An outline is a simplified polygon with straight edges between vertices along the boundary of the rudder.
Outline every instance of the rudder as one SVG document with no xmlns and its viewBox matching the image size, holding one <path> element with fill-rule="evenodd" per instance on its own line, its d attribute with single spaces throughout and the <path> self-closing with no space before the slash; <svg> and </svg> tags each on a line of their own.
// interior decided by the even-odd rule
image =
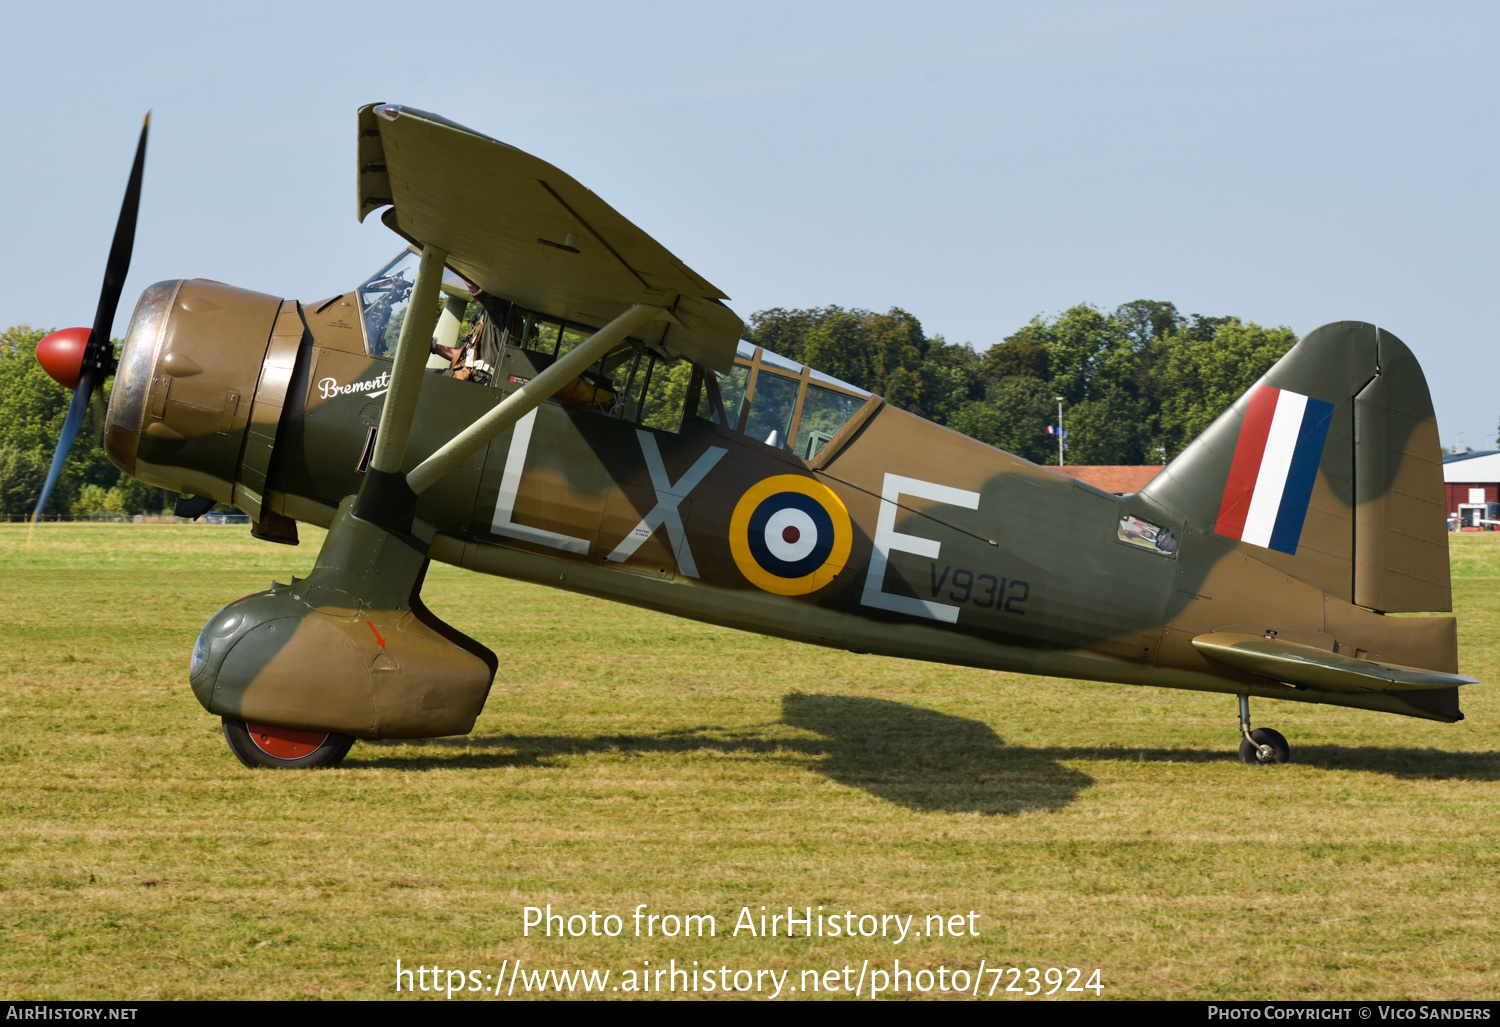
<svg viewBox="0 0 1500 1027">
<path fill-rule="evenodd" d="M 1439 434 L 1425 377 L 1413 353 L 1393 334 L 1378 329 L 1380 375 L 1355 397 L 1355 558 L 1353 603 L 1386 612 L 1449 611 L 1452 607 L 1445 496 Z"/>
</svg>

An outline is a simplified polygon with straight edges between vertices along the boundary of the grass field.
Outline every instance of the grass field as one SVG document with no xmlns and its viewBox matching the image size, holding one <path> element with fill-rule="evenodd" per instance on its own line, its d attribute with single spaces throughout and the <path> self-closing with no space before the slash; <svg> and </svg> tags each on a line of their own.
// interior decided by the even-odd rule
<svg viewBox="0 0 1500 1027">
<path fill-rule="evenodd" d="M 791 971 L 890 967 L 1099 967 L 1106 998 L 1497 997 L 1500 954 L 1500 698 L 1500 535 L 1453 538 L 1462 670 L 1488 683 L 1464 690 L 1465 723 L 1445 725 L 1328 707 L 1256 702 L 1255 721 L 1287 735 L 1295 763 L 1267 769 L 1240 765 L 1232 697 L 1047 680 L 851 655 L 737 633 L 545 589 L 435 566 L 424 593 L 430 607 L 501 654 L 502 670 L 473 736 L 416 743 L 358 743 L 340 770 L 302 773 L 247 772 L 187 688 L 186 665 L 198 627 L 225 602 L 309 568 L 322 535 L 305 529 L 300 549 L 255 543 L 242 527 L 46 525 L 28 548 L 22 525 L 0 529 L 0 998 L 392 997 L 396 962 L 498 974 L 507 959 L 531 969 L 641 970 L 670 964 Z M 978 936 L 868 939 L 730 936 L 741 906 L 883 914 L 977 914 Z M 560 911 L 625 915 L 622 937 L 522 937 L 522 906 L 548 904 Z M 714 913 L 716 938 L 633 938 L 629 914 L 641 902 L 653 913 Z"/>
</svg>

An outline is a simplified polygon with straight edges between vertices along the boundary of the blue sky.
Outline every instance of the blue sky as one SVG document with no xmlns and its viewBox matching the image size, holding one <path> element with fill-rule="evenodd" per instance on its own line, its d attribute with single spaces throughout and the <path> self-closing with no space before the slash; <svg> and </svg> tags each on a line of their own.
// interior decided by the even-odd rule
<svg viewBox="0 0 1500 1027">
<path fill-rule="evenodd" d="M 0 256 L 0 324 L 88 324 L 141 115 L 155 109 L 138 244 L 116 333 L 143 287 L 164 277 L 206 277 L 307 301 L 352 287 L 400 245 L 375 219 L 358 225 L 354 208 L 354 109 L 377 99 L 431 110 L 537 154 L 572 173 L 730 295 L 741 316 L 769 306 L 905 307 L 932 333 L 986 348 L 1035 316 L 1087 301 L 1106 308 L 1137 298 L 1172 300 L 1186 313 L 1231 314 L 1304 332 L 1334 319 L 1372 320 L 1406 340 L 1425 364 L 1445 443 L 1490 448 L 1500 416 L 1495 314 L 1500 5 L 1427 3 L 661 4 L 532 3 L 11 5 L 0 44 L 8 120 L 0 183 L 7 205 Z"/>
</svg>

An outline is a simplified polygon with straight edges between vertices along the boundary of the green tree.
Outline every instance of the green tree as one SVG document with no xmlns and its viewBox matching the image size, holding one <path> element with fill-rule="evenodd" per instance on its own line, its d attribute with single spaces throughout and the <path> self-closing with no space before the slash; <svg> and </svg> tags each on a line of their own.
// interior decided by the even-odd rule
<svg viewBox="0 0 1500 1027">
<path fill-rule="evenodd" d="M 1112 382 L 1096 387 L 1095 395 L 1076 406 L 1065 416 L 1067 459 L 1070 464 L 1134 465 L 1150 462 L 1145 451 L 1150 443 L 1149 427 L 1154 420 L 1149 401 Z M 1049 462 L 1056 462 L 1056 450 L 1049 452 Z"/>
<path fill-rule="evenodd" d="M 1052 371 L 1050 383 L 1057 394 L 1061 395 L 1070 406 L 1082 403 L 1099 387 L 1095 380 L 1118 370 L 1118 361 L 1110 359 L 1121 350 L 1129 351 L 1134 348 L 1123 327 L 1097 308 L 1081 303 L 1062 313 L 1049 326 L 1049 360 Z"/>
<path fill-rule="evenodd" d="M 804 354 L 804 346 L 807 335 L 829 318 L 844 312 L 838 306 L 819 308 L 797 309 L 773 308 L 752 314 L 744 337 L 747 341 L 798 362 L 809 363 Z"/>
<path fill-rule="evenodd" d="M 666 366 L 658 363 L 653 371 L 643 403 L 644 411 L 642 422 L 645 426 L 669 431 L 677 431 L 683 416 L 687 393 L 691 380 L 693 365 L 689 360 L 680 360 Z"/>
<path fill-rule="evenodd" d="M 125 500 L 125 493 L 117 486 L 107 491 L 100 509 L 107 514 L 114 515 L 128 513 Z"/>
<path fill-rule="evenodd" d="M 1281 358 L 1298 340 L 1288 327 L 1265 328 L 1252 322 L 1246 324 L 1236 317 L 1204 318 L 1194 314 L 1194 322 L 1179 333 L 1160 340 L 1151 391 L 1159 409 L 1157 444 L 1165 449 L 1168 460 L 1178 454 Z"/>
<path fill-rule="evenodd" d="M 991 382 L 984 399 L 970 402 L 954 413 L 948 422 L 948 427 L 993 446 L 1037 463 L 1056 462 L 1055 440 L 1044 431 L 1053 413 L 1052 391 L 1045 382 L 1031 376 L 1013 376 Z"/>
<path fill-rule="evenodd" d="M 919 370 L 921 378 L 921 414 L 940 424 L 948 424 L 952 416 L 969 403 L 984 398 L 987 384 L 980 357 L 970 346 L 948 343 L 938 334 L 928 340 L 928 348 Z"/>
<path fill-rule="evenodd" d="M 8 518 L 23 517 L 31 514 L 43 483 L 48 466 L 47 461 L 33 454 L 8 445 L 0 447 L 0 514 Z"/>
<path fill-rule="evenodd" d="M 883 314 L 832 307 L 788 311 L 780 308 L 754 313 L 746 339 L 881 396 L 893 404 L 926 416 L 928 385 L 936 386 L 940 404 L 952 403 L 955 359 L 947 354 L 936 364 L 947 369 L 929 380 L 923 369 L 931 347 L 917 318 L 897 307 Z M 966 381 L 960 387 L 968 390 L 972 385 Z"/>
<path fill-rule="evenodd" d="M 859 311 L 846 311 L 831 307 L 835 312 L 821 319 L 806 335 L 800 360 L 834 377 L 872 391 L 876 391 L 876 368 Z"/>
<path fill-rule="evenodd" d="M 899 405 L 914 409 L 922 401 L 920 368 L 928 353 L 929 345 L 919 320 L 900 308 L 893 307 L 885 314 L 863 312 L 862 322 L 874 355 L 872 370 L 876 377 L 876 392 L 883 386 L 889 390 L 895 385 L 895 391 L 910 393 L 908 401 L 904 403 L 885 392 L 886 398 Z"/>
<path fill-rule="evenodd" d="M 1050 347 L 1051 333 L 1047 325 L 1038 317 L 1010 336 L 986 351 L 982 359 L 982 367 L 985 374 L 995 381 L 1009 377 L 1031 377 L 1045 382 L 1051 379 L 1050 361 L 1051 357 Z"/>
<path fill-rule="evenodd" d="M 116 482 L 110 492 L 119 494 L 122 503 L 121 512 L 132 514 L 164 513 L 175 501 L 178 494 L 166 490 L 148 485 L 124 473 L 120 473 Z"/>
<path fill-rule="evenodd" d="M 71 397 L 68 391 L 49 377 L 35 358 L 35 346 L 47 332 L 21 324 L 0 332 L 0 412 L 0 446 L 12 446 L 26 452 L 45 451 L 50 455 L 60 432 Z"/>
<path fill-rule="evenodd" d="M 833 306 L 795 310 L 775 308 L 752 315 L 747 339 L 883 396 L 888 402 L 1037 462 L 1056 463 L 1055 439 L 1044 432 L 1055 417 L 1055 396 L 1065 397 L 1070 463 L 1141 464 L 1176 455 L 1296 342 L 1289 328 L 1266 329 L 1230 316 L 1182 315 L 1172 302 L 1143 299 L 1124 303 L 1111 312 L 1083 303 L 1050 318 L 1038 316 L 979 356 L 968 346 L 950 345 L 938 335 L 927 339 L 918 318 L 895 306 L 884 314 Z"/>
<path fill-rule="evenodd" d="M 1147 346 L 1156 340 L 1176 333 L 1185 322 L 1173 303 L 1163 301 L 1137 300 L 1120 305 L 1114 312 L 1114 316 L 1124 327 L 1139 347 Z"/>
<path fill-rule="evenodd" d="M 42 478 L 51 461 L 73 394 L 50 378 L 35 358 L 35 346 L 47 332 L 22 325 L 0 331 L 0 450 L 13 449 L 19 456 L 12 458 L 9 489 L 13 493 L 29 472 L 22 469 L 40 464 Z M 100 444 L 101 428 L 92 408 L 71 448 L 49 506 L 49 513 L 72 509 L 85 485 L 97 485 L 106 491 L 119 486 L 128 513 L 160 510 L 170 497 L 166 492 L 135 482 L 112 465 Z M 41 476 L 24 500 L 5 498 L 6 512 L 30 514 L 40 494 Z M 113 382 L 104 388 L 106 403 Z M 24 509 L 10 510 L 18 502 Z"/>
<path fill-rule="evenodd" d="M 79 492 L 77 497 L 71 505 L 71 513 L 76 517 L 92 517 L 104 511 L 108 495 L 107 490 L 98 485 L 90 484 L 84 486 Z"/>
<path fill-rule="evenodd" d="M 1109 313 L 1084 303 L 1068 309 L 1049 323 L 1035 319 L 1028 327 L 1031 340 L 1046 341 L 1051 390 L 1065 400 L 1069 463 L 1137 464 L 1144 461 L 1154 438 L 1156 426 L 1155 407 L 1150 398 L 1150 383 L 1156 354 L 1154 332 L 1177 323 L 1174 305 L 1157 301 L 1138 300 Z M 1049 462 L 1056 462 L 1056 452 L 1049 452 Z"/>
<path fill-rule="evenodd" d="M 50 462 L 73 395 L 49 377 L 35 358 L 35 345 L 48 332 L 22 325 L 0 332 L 0 447 L 11 447 L 41 462 L 44 474 Z M 69 509 L 83 485 L 89 483 L 99 469 L 91 449 L 98 449 L 88 437 L 90 428 L 86 425 L 64 464 L 49 512 Z M 28 499 L 26 513 L 30 512 L 40 494 L 40 483 Z"/>
</svg>

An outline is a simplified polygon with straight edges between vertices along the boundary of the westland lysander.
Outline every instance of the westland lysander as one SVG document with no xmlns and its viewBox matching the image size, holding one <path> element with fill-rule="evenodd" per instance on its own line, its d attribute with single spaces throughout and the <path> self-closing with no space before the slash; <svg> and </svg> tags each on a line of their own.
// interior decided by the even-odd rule
<svg viewBox="0 0 1500 1027">
<path fill-rule="evenodd" d="M 299 520 L 330 529 L 309 576 L 235 601 L 208 619 L 191 656 L 191 688 L 247 765 L 305 767 L 336 764 L 356 739 L 427 737 L 470 732 L 497 671 L 496 654 L 439 619 L 419 598 L 431 559 L 820 646 L 1026 673 L 1208 691 L 1239 697 L 1240 755 L 1249 763 L 1285 762 L 1286 739 L 1249 725 L 1249 696 L 1331 704 L 1450 722 L 1461 719 L 1454 618 L 1387 615 L 1451 610 L 1439 440 L 1424 374 L 1404 343 L 1371 323 L 1339 322 L 1312 331 L 1140 493 L 1113 496 L 909 414 L 854 386 L 741 341 L 742 324 L 721 293 L 571 177 L 537 158 L 430 114 L 386 103 L 358 111 L 359 217 L 376 213 L 409 247 L 357 290 L 304 304 L 204 280 L 161 281 L 144 291 L 117 356 L 108 335 L 130 253 L 145 145 L 144 130 L 93 329 L 64 329 L 38 346 L 44 365 L 76 393 L 41 507 L 94 392 L 115 375 L 104 427 L 109 458 L 142 481 L 183 493 L 178 512 L 193 516 L 222 501 L 248 512 L 257 538 L 294 544 Z"/>
</svg>

